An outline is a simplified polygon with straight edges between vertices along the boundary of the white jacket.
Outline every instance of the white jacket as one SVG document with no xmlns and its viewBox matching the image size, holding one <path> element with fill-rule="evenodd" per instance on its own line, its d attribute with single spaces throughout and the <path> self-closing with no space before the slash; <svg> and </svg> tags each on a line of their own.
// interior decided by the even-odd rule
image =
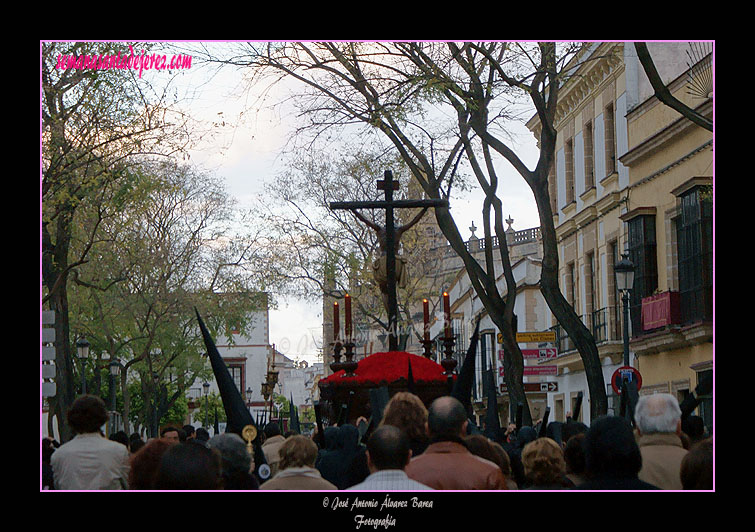
<svg viewBox="0 0 755 532">
<path fill-rule="evenodd" d="M 128 448 L 122 444 L 110 440 L 97 433 L 88 433 L 78 435 L 54 451 L 51 458 L 51 463 L 53 470 L 55 489 L 60 490 L 114 490 L 127 489 L 128 474 L 130 469 Z"/>
</svg>

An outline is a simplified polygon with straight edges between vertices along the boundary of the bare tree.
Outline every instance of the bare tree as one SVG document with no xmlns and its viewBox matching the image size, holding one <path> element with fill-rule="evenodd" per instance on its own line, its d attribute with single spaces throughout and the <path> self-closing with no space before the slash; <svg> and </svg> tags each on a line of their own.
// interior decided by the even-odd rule
<svg viewBox="0 0 755 532">
<path fill-rule="evenodd" d="M 307 118 L 307 127 L 316 137 L 335 128 L 348 129 L 359 123 L 381 132 L 396 149 L 429 198 L 448 198 L 453 187 L 460 155 L 464 154 L 486 196 L 483 207 L 485 237 L 489 243 L 493 233 L 504 243 L 501 203 L 497 195 L 500 182 L 492 153 L 500 155 L 527 181 L 538 205 L 544 249 L 541 290 L 551 310 L 572 339 L 582 356 L 590 392 L 592 418 L 607 411 L 607 399 L 597 348 L 591 334 L 561 293 L 558 284 L 558 253 L 547 182 L 555 157 L 556 132 L 554 124 L 559 84 L 563 81 L 562 64 L 569 53 L 559 54 L 554 43 L 276 43 L 247 46 L 247 62 L 259 80 L 266 74 L 298 80 L 306 89 L 295 97 L 299 112 Z M 491 245 L 486 245 L 485 264 L 479 264 L 465 248 L 464 242 L 448 209 L 438 208 L 434 210 L 439 227 L 456 253 L 462 258 L 474 289 L 503 336 L 506 353 L 505 368 L 512 402 L 527 404 L 522 382 L 523 362 L 512 326 L 515 290 L 508 290 L 503 297 L 496 288 Z M 541 125 L 539 136 L 540 157 L 531 171 L 505 141 L 505 121 L 511 118 L 512 89 L 526 96 L 534 107 Z M 506 249 L 502 244 L 500 251 L 507 286 L 514 286 Z M 234 55 L 234 65 L 244 64 L 243 51 Z M 528 408 L 524 412 L 525 421 L 531 420 Z"/>
</svg>

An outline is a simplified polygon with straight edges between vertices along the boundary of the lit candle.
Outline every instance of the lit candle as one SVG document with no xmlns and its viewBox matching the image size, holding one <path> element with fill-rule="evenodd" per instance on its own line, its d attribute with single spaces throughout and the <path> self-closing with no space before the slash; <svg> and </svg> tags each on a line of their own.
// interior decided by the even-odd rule
<svg viewBox="0 0 755 532">
<path fill-rule="evenodd" d="M 333 318 L 334 328 L 334 342 L 338 342 L 340 330 L 339 315 L 339 308 L 337 300 L 334 304 L 334 314 Z"/>
<path fill-rule="evenodd" d="M 351 315 L 351 296 L 347 294 L 345 296 L 345 341 L 350 343 L 351 339 L 352 328 Z"/>
<path fill-rule="evenodd" d="M 451 331 L 450 303 L 449 294 L 446 292 L 443 293 L 444 317 L 444 334 L 445 338 L 452 338 Z"/>
<path fill-rule="evenodd" d="M 427 341 L 430 339 L 429 326 L 429 304 L 427 299 L 423 299 L 423 305 L 424 327 L 424 340 Z"/>
</svg>

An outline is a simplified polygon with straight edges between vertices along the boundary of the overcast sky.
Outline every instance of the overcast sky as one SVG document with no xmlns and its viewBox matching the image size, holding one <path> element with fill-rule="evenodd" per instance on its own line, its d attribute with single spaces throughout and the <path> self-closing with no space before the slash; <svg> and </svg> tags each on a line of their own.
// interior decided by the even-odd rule
<svg viewBox="0 0 755 532">
<path fill-rule="evenodd" d="M 263 181 L 274 178 L 281 166 L 275 160 L 290 131 L 291 123 L 266 107 L 255 105 L 256 99 L 243 90 L 242 69 L 226 68 L 208 80 L 208 70 L 193 67 L 183 72 L 179 79 L 181 86 L 191 94 L 191 103 L 187 109 L 195 119 L 217 124 L 215 138 L 191 151 L 191 161 L 225 178 L 228 193 L 237 198 L 242 207 L 261 194 Z M 309 304 L 296 300 L 279 298 L 279 308 L 270 312 L 270 341 L 282 353 L 292 359 L 305 359 L 312 364 L 321 341 L 322 303 Z M 514 229 L 520 230 L 538 226 L 538 215 L 532 194 L 524 181 L 509 165 L 505 164 L 499 170 L 506 188 L 502 198 L 505 217 L 512 216 Z M 463 237 L 469 238 L 472 222 L 478 228 L 482 227 L 482 194 L 477 190 L 464 197 L 452 199 L 451 210 Z M 524 126 L 520 126 L 520 143 L 515 150 L 529 167 L 534 167 L 538 154 L 534 139 Z M 162 73 L 152 71 L 151 75 L 159 77 Z M 476 233 L 480 237 L 483 231 L 479 229 Z M 238 126 L 240 116 L 244 124 Z"/>
</svg>

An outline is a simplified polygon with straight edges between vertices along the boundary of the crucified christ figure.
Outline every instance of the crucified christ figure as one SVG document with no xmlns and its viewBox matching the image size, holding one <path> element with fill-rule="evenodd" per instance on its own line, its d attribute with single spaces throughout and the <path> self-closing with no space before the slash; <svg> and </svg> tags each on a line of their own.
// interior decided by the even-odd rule
<svg viewBox="0 0 755 532">
<path fill-rule="evenodd" d="M 378 247 L 380 252 L 380 256 L 373 264 L 373 269 L 374 277 L 380 289 L 384 306 L 387 312 L 389 308 L 388 299 L 388 284 L 386 266 L 387 245 L 386 236 L 386 228 L 381 226 L 366 218 L 355 209 L 353 213 L 356 217 L 376 232 L 378 241 Z M 410 222 L 395 229 L 395 242 L 397 247 L 404 232 L 419 222 L 429 207 L 424 207 Z M 406 260 L 396 254 L 396 280 L 397 286 L 403 288 L 406 284 Z"/>
</svg>

